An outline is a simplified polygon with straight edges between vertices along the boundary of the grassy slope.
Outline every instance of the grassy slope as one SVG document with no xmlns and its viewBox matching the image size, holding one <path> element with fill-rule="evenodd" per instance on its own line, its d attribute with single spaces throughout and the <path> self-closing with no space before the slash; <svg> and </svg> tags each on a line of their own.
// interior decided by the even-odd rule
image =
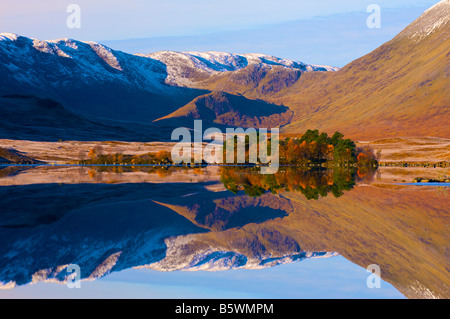
<svg viewBox="0 0 450 319">
<path fill-rule="evenodd" d="M 450 10 L 448 4 L 444 4 L 444 9 L 432 10 L 423 15 L 392 40 L 370 53 L 352 62 L 337 72 L 317 72 L 303 73 L 276 67 L 271 69 L 255 65 L 235 72 L 229 72 L 198 81 L 193 85 L 198 88 L 242 94 L 249 98 L 257 98 L 288 107 L 295 113 L 293 120 L 283 129 L 283 133 L 302 133 L 308 129 L 315 128 L 331 133 L 338 130 L 350 138 L 367 140 L 387 137 L 410 136 L 429 136 L 450 138 L 450 128 L 448 122 L 450 115 L 450 80 L 450 21 L 434 32 L 420 40 L 410 37 L 415 31 L 430 24 Z"/>
<path fill-rule="evenodd" d="M 448 122 L 450 115 L 450 93 L 449 89 L 450 65 L 450 23 L 419 42 L 415 39 L 410 39 L 405 32 L 369 54 L 349 64 L 336 73 L 316 74 L 306 74 L 295 85 L 279 94 L 277 98 L 296 112 L 292 123 L 284 128 L 284 132 L 298 133 L 312 127 L 331 132 L 337 130 L 352 138 L 363 139 L 373 139 L 385 137 L 408 136 L 425 136 L 450 137 L 450 129 Z"/>
<path fill-rule="evenodd" d="M 299 70 L 292 70 L 279 66 L 257 65 L 250 65 L 240 70 L 233 72 L 228 72 L 216 75 L 198 82 L 194 83 L 195 87 L 211 90 L 217 90 L 237 94 L 242 94 L 250 98 L 259 98 L 269 100 L 271 95 L 280 92 L 296 83 L 304 73 Z"/>
</svg>

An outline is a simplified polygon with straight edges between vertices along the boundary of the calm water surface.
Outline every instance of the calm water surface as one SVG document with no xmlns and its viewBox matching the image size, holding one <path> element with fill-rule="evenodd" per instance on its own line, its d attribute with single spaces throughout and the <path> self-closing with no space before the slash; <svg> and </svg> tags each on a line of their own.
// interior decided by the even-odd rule
<svg viewBox="0 0 450 319">
<path fill-rule="evenodd" d="M 448 230 L 448 196 L 446 187 L 421 187 L 398 185 L 390 172 L 380 179 L 380 172 L 350 171 L 304 171 L 292 168 L 282 169 L 275 175 L 266 176 L 250 170 L 212 168 L 200 169 L 155 169 L 59 167 L 7 167 L 0 170 L 0 284 L 0 298 L 418 298 L 449 297 Z M 81 271 L 81 289 L 69 289 L 66 284 L 70 278 L 66 268 L 70 264 L 77 264 Z M 381 288 L 369 288 L 367 266 L 377 264 L 381 271 Z"/>
</svg>

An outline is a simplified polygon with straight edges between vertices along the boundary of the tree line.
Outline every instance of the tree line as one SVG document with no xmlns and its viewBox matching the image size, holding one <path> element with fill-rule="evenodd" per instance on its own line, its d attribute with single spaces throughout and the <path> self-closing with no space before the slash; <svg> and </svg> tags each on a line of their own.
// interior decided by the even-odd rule
<svg viewBox="0 0 450 319">
<path fill-rule="evenodd" d="M 370 146 L 361 147 L 357 147 L 355 142 L 350 139 L 344 138 L 343 134 L 337 131 L 330 137 L 327 133 L 316 130 L 308 130 L 299 138 L 290 138 L 288 137 L 280 142 L 280 163 L 290 164 L 303 163 L 317 163 L 332 162 L 340 164 L 357 164 L 361 166 L 369 166 L 378 165 L 377 156 L 374 151 Z"/>
<path fill-rule="evenodd" d="M 308 130 L 301 137 L 293 138 L 288 137 L 279 141 L 279 165 L 291 165 L 320 164 L 327 163 L 343 165 L 374 166 L 378 166 L 378 156 L 370 146 L 357 147 L 353 140 L 345 138 L 343 134 L 339 132 L 335 132 L 330 138 L 327 133 L 317 130 Z M 146 165 L 150 164 L 155 165 L 173 165 L 172 157 L 170 152 L 164 150 L 154 153 L 150 152 L 142 155 L 127 155 L 119 152 L 112 154 L 105 154 L 102 147 L 98 145 L 90 150 L 86 158 L 85 154 L 80 154 L 79 164 L 97 164 L 101 165 L 105 164 Z M 245 140 L 246 163 L 249 163 L 249 138 Z M 223 148 L 224 164 L 226 156 L 226 144 L 231 141 L 225 141 Z M 237 137 L 232 140 L 236 144 L 232 151 L 237 150 Z M 270 154 L 271 144 L 270 137 L 267 146 Z M 208 165 L 204 161 L 202 165 Z M 235 162 L 237 163 L 236 156 L 235 152 Z"/>
</svg>

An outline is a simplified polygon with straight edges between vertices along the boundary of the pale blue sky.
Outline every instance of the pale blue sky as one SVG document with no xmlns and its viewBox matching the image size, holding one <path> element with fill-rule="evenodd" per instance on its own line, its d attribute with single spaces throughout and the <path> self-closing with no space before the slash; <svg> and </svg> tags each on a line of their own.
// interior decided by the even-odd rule
<svg viewBox="0 0 450 319">
<path fill-rule="evenodd" d="M 166 49 L 179 51 L 190 50 L 204 51 L 217 50 L 239 53 L 255 52 L 276 55 L 310 63 L 342 66 L 363 54 L 367 53 L 394 36 L 422 13 L 426 9 L 438 2 L 437 0 L 296 0 L 229 0 L 225 1 L 203 0 L 137 0 L 133 1 L 113 0 L 47 0 L 43 1 L 27 0 L 16 1 L 0 0 L 0 32 L 10 32 L 41 39 L 53 39 L 63 37 L 96 41 L 111 45 L 116 44 L 118 49 L 136 52 L 153 52 Z M 367 5 L 377 3 L 382 9 L 382 29 L 371 30 L 367 29 L 366 20 L 370 13 L 366 12 Z M 81 29 L 69 29 L 66 24 L 67 15 L 66 7 L 73 2 L 81 7 Z M 147 39 L 138 45 L 136 41 L 112 42 L 112 40 L 129 40 L 132 39 Z"/>
</svg>

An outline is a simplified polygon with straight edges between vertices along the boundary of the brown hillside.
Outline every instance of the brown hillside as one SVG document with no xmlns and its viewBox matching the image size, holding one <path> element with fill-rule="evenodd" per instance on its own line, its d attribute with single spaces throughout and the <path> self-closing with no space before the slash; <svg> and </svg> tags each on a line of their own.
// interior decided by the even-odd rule
<svg viewBox="0 0 450 319">
<path fill-rule="evenodd" d="M 237 94 L 242 94 L 250 98 L 259 98 L 267 100 L 274 94 L 280 92 L 296 83 L 305 72 L 299 70 L 295 70 L 279 66 L 271 66 L 260 64 L 254 64 L 237 71 L 219 74 L 195 83 L 195 87 L 202 89 L 217 90 Z"/>
<path fill-rule="evenodd" d="M 285 133 L 300 133 L 311 127 L 330 132 L 337 130 L 352 138 L 365 139 L 400 136 L 425 136 L 450 137 L 450 128 L 448 124 L 450 117 L 450 1 L 445 0 L 428 10 L 394 39 L 367 55 L 349 64 L 337 72 L 315 73 L 304 74 L 293 86 L 279 93 L 274 101 L 281 101 L 295 112 L 292 123 L 284 128 Z"/>
<path fill-rule="evenodd" d="M 427 11 L 392 40 L 365 56 L 352 62 L 337 72 L 303 72 L 284 68 L 252 65 L 235 72 L 228 72 L 194 82 L 193 87 L 205 89 L 222 91 L 265 100 L 269 102 L 288 106 L 295 114 L 291 124 L 283 128 L 282 133 L 302 133 L 308 129 L 315 128 L 331 133 L 337 130 L 352 138 L 367 140 L 387 137 L 410 136 L 419 136 L 450 137 L 449 119 L 450 101 L 450 22 L 450 0 L 444 0 Z"/>
</svg>

